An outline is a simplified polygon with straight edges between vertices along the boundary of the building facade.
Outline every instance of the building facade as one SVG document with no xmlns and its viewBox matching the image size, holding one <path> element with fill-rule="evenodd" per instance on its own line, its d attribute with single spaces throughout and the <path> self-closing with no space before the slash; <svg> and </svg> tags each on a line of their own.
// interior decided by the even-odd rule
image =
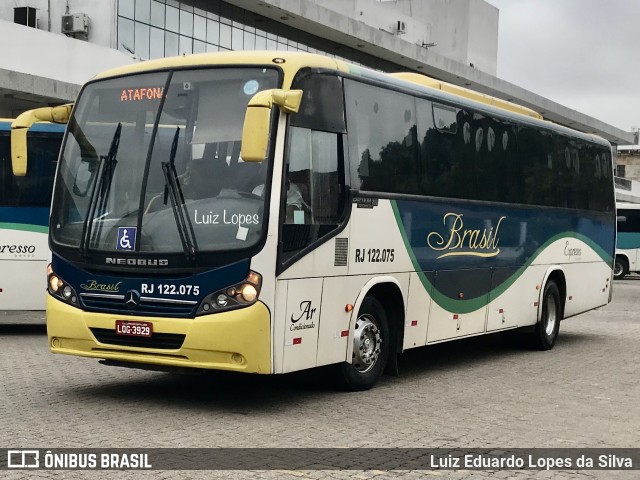
<svg viewBox="0 0 640 480">
<path fill-rule="evenodd" d="M 383 71 L 414 71 L 524 105 L 540 112 L 549 120 L 588 132 L 595 132 L 617 144 L 631 143 L 631 134 L 553 102 L 495 77 L 497 66 L 498 10 L 483 0 L 260 0 L 37 0 L 0 1 L 0 116 L 12 117 L 29 108 L 73 101 L 83 83 L 99 72 L 109 68 L 137 61 L 175 55 L 217 51 L 265 49 L 305 51 L 324 54 Z"/>
<path fill-rule="evenodd" d="M 640 181 L 640 145 L 634 145 L 632 146 L 618 147 L 618 156 L 616 166 L 616 176 L 630 180 Z"/>
</svg>

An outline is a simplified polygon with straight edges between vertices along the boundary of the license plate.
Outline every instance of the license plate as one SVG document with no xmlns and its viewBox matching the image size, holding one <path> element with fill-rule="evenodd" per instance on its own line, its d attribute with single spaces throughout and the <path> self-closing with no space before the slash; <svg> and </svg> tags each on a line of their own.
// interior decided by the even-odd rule
<svg viewBox="0 0 640 480">
<path fill-rule="evenodd" d="M 116 320 L 115 327 L 115 333 L 118 335 L 128 336 L 147 337 L 152 337 L 152 323 L 150 322 L 129 321 L 121 320 Z"/>
</svg>

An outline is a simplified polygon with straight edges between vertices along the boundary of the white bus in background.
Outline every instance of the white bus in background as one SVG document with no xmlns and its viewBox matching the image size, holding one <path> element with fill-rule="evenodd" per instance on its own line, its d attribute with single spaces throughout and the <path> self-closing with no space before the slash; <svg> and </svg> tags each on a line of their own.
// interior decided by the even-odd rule
<svg viewBox="0 0 640 480">
<path fill-rule="evenodd" d="M 640 249 L 640 204 L 616 202 L 617 214 L 617 236 L 614 275 L 614 279 L 621 279 L 630 273 L 636 273 L 640 272 L 640 266 L 638 262 Z"/>
<path fill-rule="evenodd" d="M 46 267 L 51 258 L 47 242 L 51 195 L 56 166 L 65 126 L 49 123 L 36 123 L 27 132 L 28 151 L 31 161 L 24 175 L 14 175 L 11 159 L 11 129 L 12 119 L 0 119 L 0 311 L 5 312 L 17 311 L 45 310 Z M 6 321 L 10 317 L 4 312 L 0 317 L 0 322 Z"/>
</svg>

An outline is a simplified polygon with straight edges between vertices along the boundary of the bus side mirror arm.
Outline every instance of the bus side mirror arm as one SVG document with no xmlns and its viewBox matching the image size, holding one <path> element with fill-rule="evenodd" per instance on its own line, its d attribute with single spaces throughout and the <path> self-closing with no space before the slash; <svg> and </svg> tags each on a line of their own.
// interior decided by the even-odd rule
<svg viewBox="0 0 640 480">
<path fill-rule="evenodd" d="M 303 90 L 291 90 L 273 89 L 259 92 L 253 96 L 249 102 L 245 116 L 242 136 L 241 159 L 246 162 L 262 162 L 266 157 L 269 144 L 271 112 L 273 105 L 278 106 L 283 113 L 297 113 L 301 103 Z"/>
<path fill-rule="evenodd" d="M 27 169 L 27 131 L 34 123 L 41 122 L 67 123 L 70 117 L 73 104 L 68 104 L 55 107 L 45 107 L 31 110 L 24 112 L 15 119 L 11 126 L 11 148 L 12 168 L 14 176 L 22 176 L 26 175 Z"/>
</svg>

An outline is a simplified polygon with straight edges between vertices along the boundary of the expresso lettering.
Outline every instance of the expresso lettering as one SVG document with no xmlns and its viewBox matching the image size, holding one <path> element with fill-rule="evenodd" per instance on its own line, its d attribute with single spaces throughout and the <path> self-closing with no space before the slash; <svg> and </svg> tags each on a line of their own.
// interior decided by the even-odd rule
<svg viewBox="0 0 640 480">
<path fill-rule="evenodd" d="M 36 247 L 32 245 L 0 245 L 0 253 L 23 254 L 31 253 L 35 253 Z"/>
</svg>

